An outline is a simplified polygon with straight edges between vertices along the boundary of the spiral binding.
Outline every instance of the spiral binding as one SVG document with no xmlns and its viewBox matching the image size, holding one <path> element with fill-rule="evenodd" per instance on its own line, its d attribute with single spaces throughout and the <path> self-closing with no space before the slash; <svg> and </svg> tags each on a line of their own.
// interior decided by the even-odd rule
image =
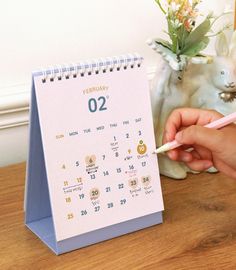
<svg viewBox="0 0 236 270">
<path fill-rule="evenodd" d="M 139 54 L 135 53 L 136 54 L 129 54 L 116 57 L 105 58 L 97 59 L 90 61 L 77 63 L 79 64 L 72 63 L 68 65 L 62 65 L 41 70 L 41 72 L 34 73 L 35 75 L 42 76 L 42 83 L 50 82 L 54 82 L 56 80 L 67 80 L 67 79 L 80 77 L 89 76 L 94 74 L 97 75 L 97 74 L 110 72 L 119 71 L 123 68 L 124 69 L 130 68 L 141 67 L 143 59 Z"/>
</svg>

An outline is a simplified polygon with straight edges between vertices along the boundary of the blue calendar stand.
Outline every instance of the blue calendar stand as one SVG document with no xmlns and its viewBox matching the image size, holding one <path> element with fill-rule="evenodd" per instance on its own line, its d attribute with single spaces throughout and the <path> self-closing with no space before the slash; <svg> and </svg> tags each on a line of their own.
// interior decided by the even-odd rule
<svg viewBox="0 0 236 270">
<path fill-rule="evenodd" d="M 25 206 L 25 225 L 35 234 L 54 252 L 58 255 L 67 252 L 96 243 L 142 229 L 151 226 L 162 223 L 162 212 L 158 212 L 130 220 L 86 233 L 60 241 L 57 241 L 55 235 L 53 214 L 51 208 L 46 167 L 44 157 L 44 152 L 41 134 L 41 130 L 38 111 L 38 107 L 36 99 L 35 86 L 33 82 L 32 89 L 30 119 L 30 138 L 29 153 L 27 171 Z"/>
</svg>

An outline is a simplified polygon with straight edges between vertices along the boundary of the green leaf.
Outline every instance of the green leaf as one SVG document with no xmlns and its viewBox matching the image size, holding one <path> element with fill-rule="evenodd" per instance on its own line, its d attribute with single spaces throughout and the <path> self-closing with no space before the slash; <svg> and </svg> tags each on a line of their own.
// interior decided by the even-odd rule
<svg viewBox="0 0 236 270">
<path fill-rule="evenodd" d="M 170 38 L 172 42 L 172 44 L 175 44 L 176 36 L 175 37 L 175 32 L 170 21 L 171 20 L 166 21 L 168 22 L 168 31 Z M 173 48 L 173 45 L 171 45 L 171 50 L 175 52 Z"/>
<path fill-rule="evenodd" d="M 178 38 L 178 42 L 180 51 L 185 47 L 185 41 L 189 34 L 189 33 L 185 28 L 183 24 L 178 30 L 177 34 Z"/>
<path fill-rule="evenodd" d="M 159 38 L 154 40 L 156 41 L 155 42 L 158 44 L 162 45 L 162 46 L 167 48 L 171 50 L 172 48 L 172 46 L 169 42 Z"/>
<path fill-rule="evenodd" d="M 206 18 L 202 23 L 191 32 L 188 36 L 185 41 L 185 45 L 183 49 L 181 50 L 181 54 L 186 54 L 187 51 L 191 50 L 192 47 L 196 47 L 196 44 L 198 44 L 205 40 L 206 43 L 206 36 L 205 36 L 210 30 L 211 26 L 211 22 L 209 18 Z M 199 44 L 198 46 L 200 46 Z M 209 44 L 209 41 L 208 42 Z M 203 43 L 204 45 L 204 42 Z"/>
<path fill-rule="evenodd" d="M 187 49 L 180 53 L 185 55 L 187 56 L 192 57 L 193 57 L 197 55 L 208 46 L 210 39 L 208 37 L 204 37 L 200 42 L 197 42 Z"/>
</svg>

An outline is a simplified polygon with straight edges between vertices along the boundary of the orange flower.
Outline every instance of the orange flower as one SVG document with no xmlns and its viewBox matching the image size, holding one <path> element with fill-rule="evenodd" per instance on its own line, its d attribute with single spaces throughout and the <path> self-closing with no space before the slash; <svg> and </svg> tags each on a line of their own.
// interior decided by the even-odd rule
<svg viewBox="0 0 236 270">
<path fill-rule="evenodd" d="M 187 31 L 190 32 L 192 28 L 192 25 L 190 20 L 185 20 L 184 22 L 184 26 Z"/>
</svg>

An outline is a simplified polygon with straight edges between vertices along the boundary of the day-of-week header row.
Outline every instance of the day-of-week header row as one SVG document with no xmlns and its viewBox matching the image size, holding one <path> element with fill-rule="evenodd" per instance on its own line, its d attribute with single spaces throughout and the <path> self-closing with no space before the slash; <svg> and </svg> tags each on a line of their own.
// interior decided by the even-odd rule
<svg viewBox="0 0 236 270">
<path fill-rule="evenodd" d="M 120 125 L 117 123 L 111 123 L 107 126 L 110 128 L 116 128 Z M 72 136 L 79 135 L 79 131 L 72 131 L 67 134 L 70 136 Z M 92 129 L 90 128 L 86 128 L 88 129 L 84 129 L 83 128 L 82 133 L 87 134 L 92 132 Z M 102 126 L 95 127 L 96 131 L 101 131 L 105 129 L 105 125 L 100 125 Z M 60 139 L 66 137 L 62 134 L 58 134 L 60 135 L 56 135 L 56 139 Z M 130 121 L 128 120 L 124 121 L 122 123 L 123 126 L 131 124 L 130 123 Z M 138 123 L 142 121 L 142 118 L 137 118 L 134 120 L 136 124 L 137 123 Z"/>
</svg>

